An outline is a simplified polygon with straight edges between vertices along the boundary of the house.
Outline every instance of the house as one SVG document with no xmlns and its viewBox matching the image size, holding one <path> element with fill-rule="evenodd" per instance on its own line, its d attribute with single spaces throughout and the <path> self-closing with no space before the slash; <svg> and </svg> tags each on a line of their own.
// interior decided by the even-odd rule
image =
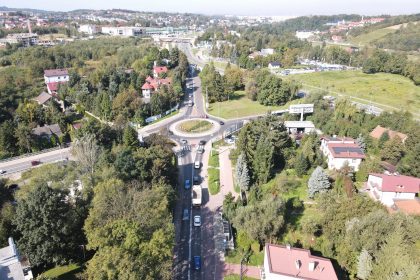
<svg viewBox="0 0 420 280">
<path fill-rule="evenodd" d="M 156 66 L 156 64 L 153 68 L 153 74 L 154 78 L 158 78 L 161 74 L 166 73 L 168 72 L 168 68 L 165 66 Z"/>
<path fill-rule="evenodd" d="M 308 134 L 316 131 L 315 129 L 315 125 L 310 121 L 285 121 L 284 124 L 290 134 L 298 134 L 303 133 Z"/>
<path fill-rule="evenodd" d="M 271 69 L 279 69 L 281 67 L 281 63 L 277 62 L 271 62 L 268 64 L 268 68 Z"/>
<path fill-rule="evenodd" d="M 67 82 L 69 81 L 69 77 L 68 70 L 66 69 L 47 69 L 49 70 L 44 70 L 44 79 L 46 84 L 52 83 Z"/>
<path fill-rule="evenodd" d="M 98 29 L 97 29 L 96 25 L 86 24 L 82 24 L 84 25 L 80 25 L 79 30 L 79 32 L 84 33 L 91 35 L 98 33 Z"/>
<path fill-rule="evenodd" d="M 419 205 L 416 211 L 420 211 L 420 205 L 418 199 L 418 195 L 420 191 L 420 178 L 395 174 L 388 174 L 370 173 L 366 185 L 365 190 L 369 191 L 372 198 L 379 201 L 383 204 L 389 207 L 398 206 L 398 202 L 403 202 L 409 200 L 413 200 L 413 203 Z"/>
<path fill-rule="evenodd" d="M 50 125 L 45 125 L 41 127 L 39 126 L 35 127 L 37 128 L 32 129 L 32 134 L 38 137 L 45 138 L 49 139 L 54 136 L 59 137 L 63 135 L 63 134 L 58 124 L 54 124 Z"/>
<path fill-rule="evenodd" d="M 353 171 L 358 171 L 362 160 L 366 157 L 363 151 L 356 143 L 354 139 L 346 137 L 340 138 L 334 136 L 332 137 L 321 137 L 321 146 L 320 148 L 324 155 L 327 159 L 328 163 L 328 167 L 331 171 L 332 169 L 338 170 L 342 168 L 347 165 L 355 170 Z"/>
<path fill-rule="evenodd" d="M 382 135 L 387 132 L 390 139 L 393 139 L 398 136 L 401 140 L 404 143 L 408 137 L 407 135 L 396 131 L 390 130 L 392 129 L 381 127 L 383 126 L 378 125 L 370 134 L 371 137 L 379 140 Z"/>
<path fill-rule="evenodd" d="M 44 105 L 47 104 L 53 97 L 49 93 L 43 92 L 41 94 L 34 98 L 35 101 L 40 105 L 46 106 Z"/>
<path fill-rule="evenodd" d="M 143 98 L 150 98 L 153 93 L 158 90 L 161 85 L 170 85 L 172 81 L 171 78 L 163 78 L 165 79 L 159 78 L 153 78 L 149 76 L 146 79 L 146 80 L 142 87 L 142 92 Z"/>
<path fill-rule="evenodd" d="M 19 254 L 16 244 L 14 242 L 13 238 L 9 237 L 8 240 L 8 246 L 0 249 L 0 279 L 17 280 L 29 280 L 33 279 L 33 276 L 30 265 L 27 259 Z"/>
<path fill-rule="evenodd" d="M 264 265 L 261 271 L 261 279 L 270 280 L 289 280 L 293 279 L 330 280 L 334 280 L 338 279 L 336 273 L 330 260 L 322 257 L 313 256 L 309 250 L 298 248 L 293 248 L 289 245 L 283 246 L 280 245 L 266 244 L 264 250 Z"/>
</svg>

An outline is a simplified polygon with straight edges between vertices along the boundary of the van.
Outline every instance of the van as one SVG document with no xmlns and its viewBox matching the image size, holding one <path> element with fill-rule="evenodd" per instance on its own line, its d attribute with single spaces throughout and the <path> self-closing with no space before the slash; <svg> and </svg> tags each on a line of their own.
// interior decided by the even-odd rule
<svg viewBox="0 0 420 280">
<path fill-rule="evenodd" d="M 195 169 L 200 169 L 201 165 L 200 161 L 195 161 L 194 166 Z"/>
</svg>

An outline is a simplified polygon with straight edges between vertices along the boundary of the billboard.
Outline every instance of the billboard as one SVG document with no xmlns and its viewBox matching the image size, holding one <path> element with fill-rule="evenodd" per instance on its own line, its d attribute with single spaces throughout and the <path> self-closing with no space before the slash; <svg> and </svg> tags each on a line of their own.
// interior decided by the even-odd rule
<svg viewBox="0 0 420 280">
<path fill-rule="evenodd" d="M 314 104 L 297 104 L 295 105 L 290 105 L 289 109 L 289 113 L 294 114 L 309 113 L 313 113 L 314 109 Z"/>
</svg>

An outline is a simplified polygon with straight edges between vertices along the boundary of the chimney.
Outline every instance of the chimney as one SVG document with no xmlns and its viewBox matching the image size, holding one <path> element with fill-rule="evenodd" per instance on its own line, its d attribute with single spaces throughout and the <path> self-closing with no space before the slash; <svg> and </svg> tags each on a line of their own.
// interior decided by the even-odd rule
<svg viewBox="0 0 420 280">
<path fill-rule="evenodd" d="M 308 267 L 309 271 L 314 271 L 315 269 L 316 264 L 313 260 L 311 263 L 310 261 L 308 266 L 310 267 Z"/>
<path fill-rule="evenodd" d="M 301 261 L 299 260 L 295 260 L 295 265 L 297 270 L 299 270 L 301 266 Z"/>
</svg>

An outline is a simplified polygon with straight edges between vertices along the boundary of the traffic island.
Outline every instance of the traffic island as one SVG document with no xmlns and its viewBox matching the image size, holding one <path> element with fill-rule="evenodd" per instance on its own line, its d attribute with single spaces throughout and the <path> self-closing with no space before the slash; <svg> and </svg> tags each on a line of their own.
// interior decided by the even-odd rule
<svg viewBox="0 0 420 280">
<path fill-rule="evenodd" d="M 200 133 L 205 132 L 209 130 L 213 127 L 213 123 L 209 121 L 205 120 L 193 119 L 195 120 L 190 120 L 179 123 L 176 128 L 180 131 L 182 132 L 189 133 Z"/>
<path fill-rule="evenodd" d="M 172 124 L 169 129 L 173 134 L 181 137 L 188 138 L 199 138 L 208 136 L 213 135 L 219 132 L 220 128 L 220 124 L 214 120 L 197 118 L 182 120 Z"/>
</svg>

